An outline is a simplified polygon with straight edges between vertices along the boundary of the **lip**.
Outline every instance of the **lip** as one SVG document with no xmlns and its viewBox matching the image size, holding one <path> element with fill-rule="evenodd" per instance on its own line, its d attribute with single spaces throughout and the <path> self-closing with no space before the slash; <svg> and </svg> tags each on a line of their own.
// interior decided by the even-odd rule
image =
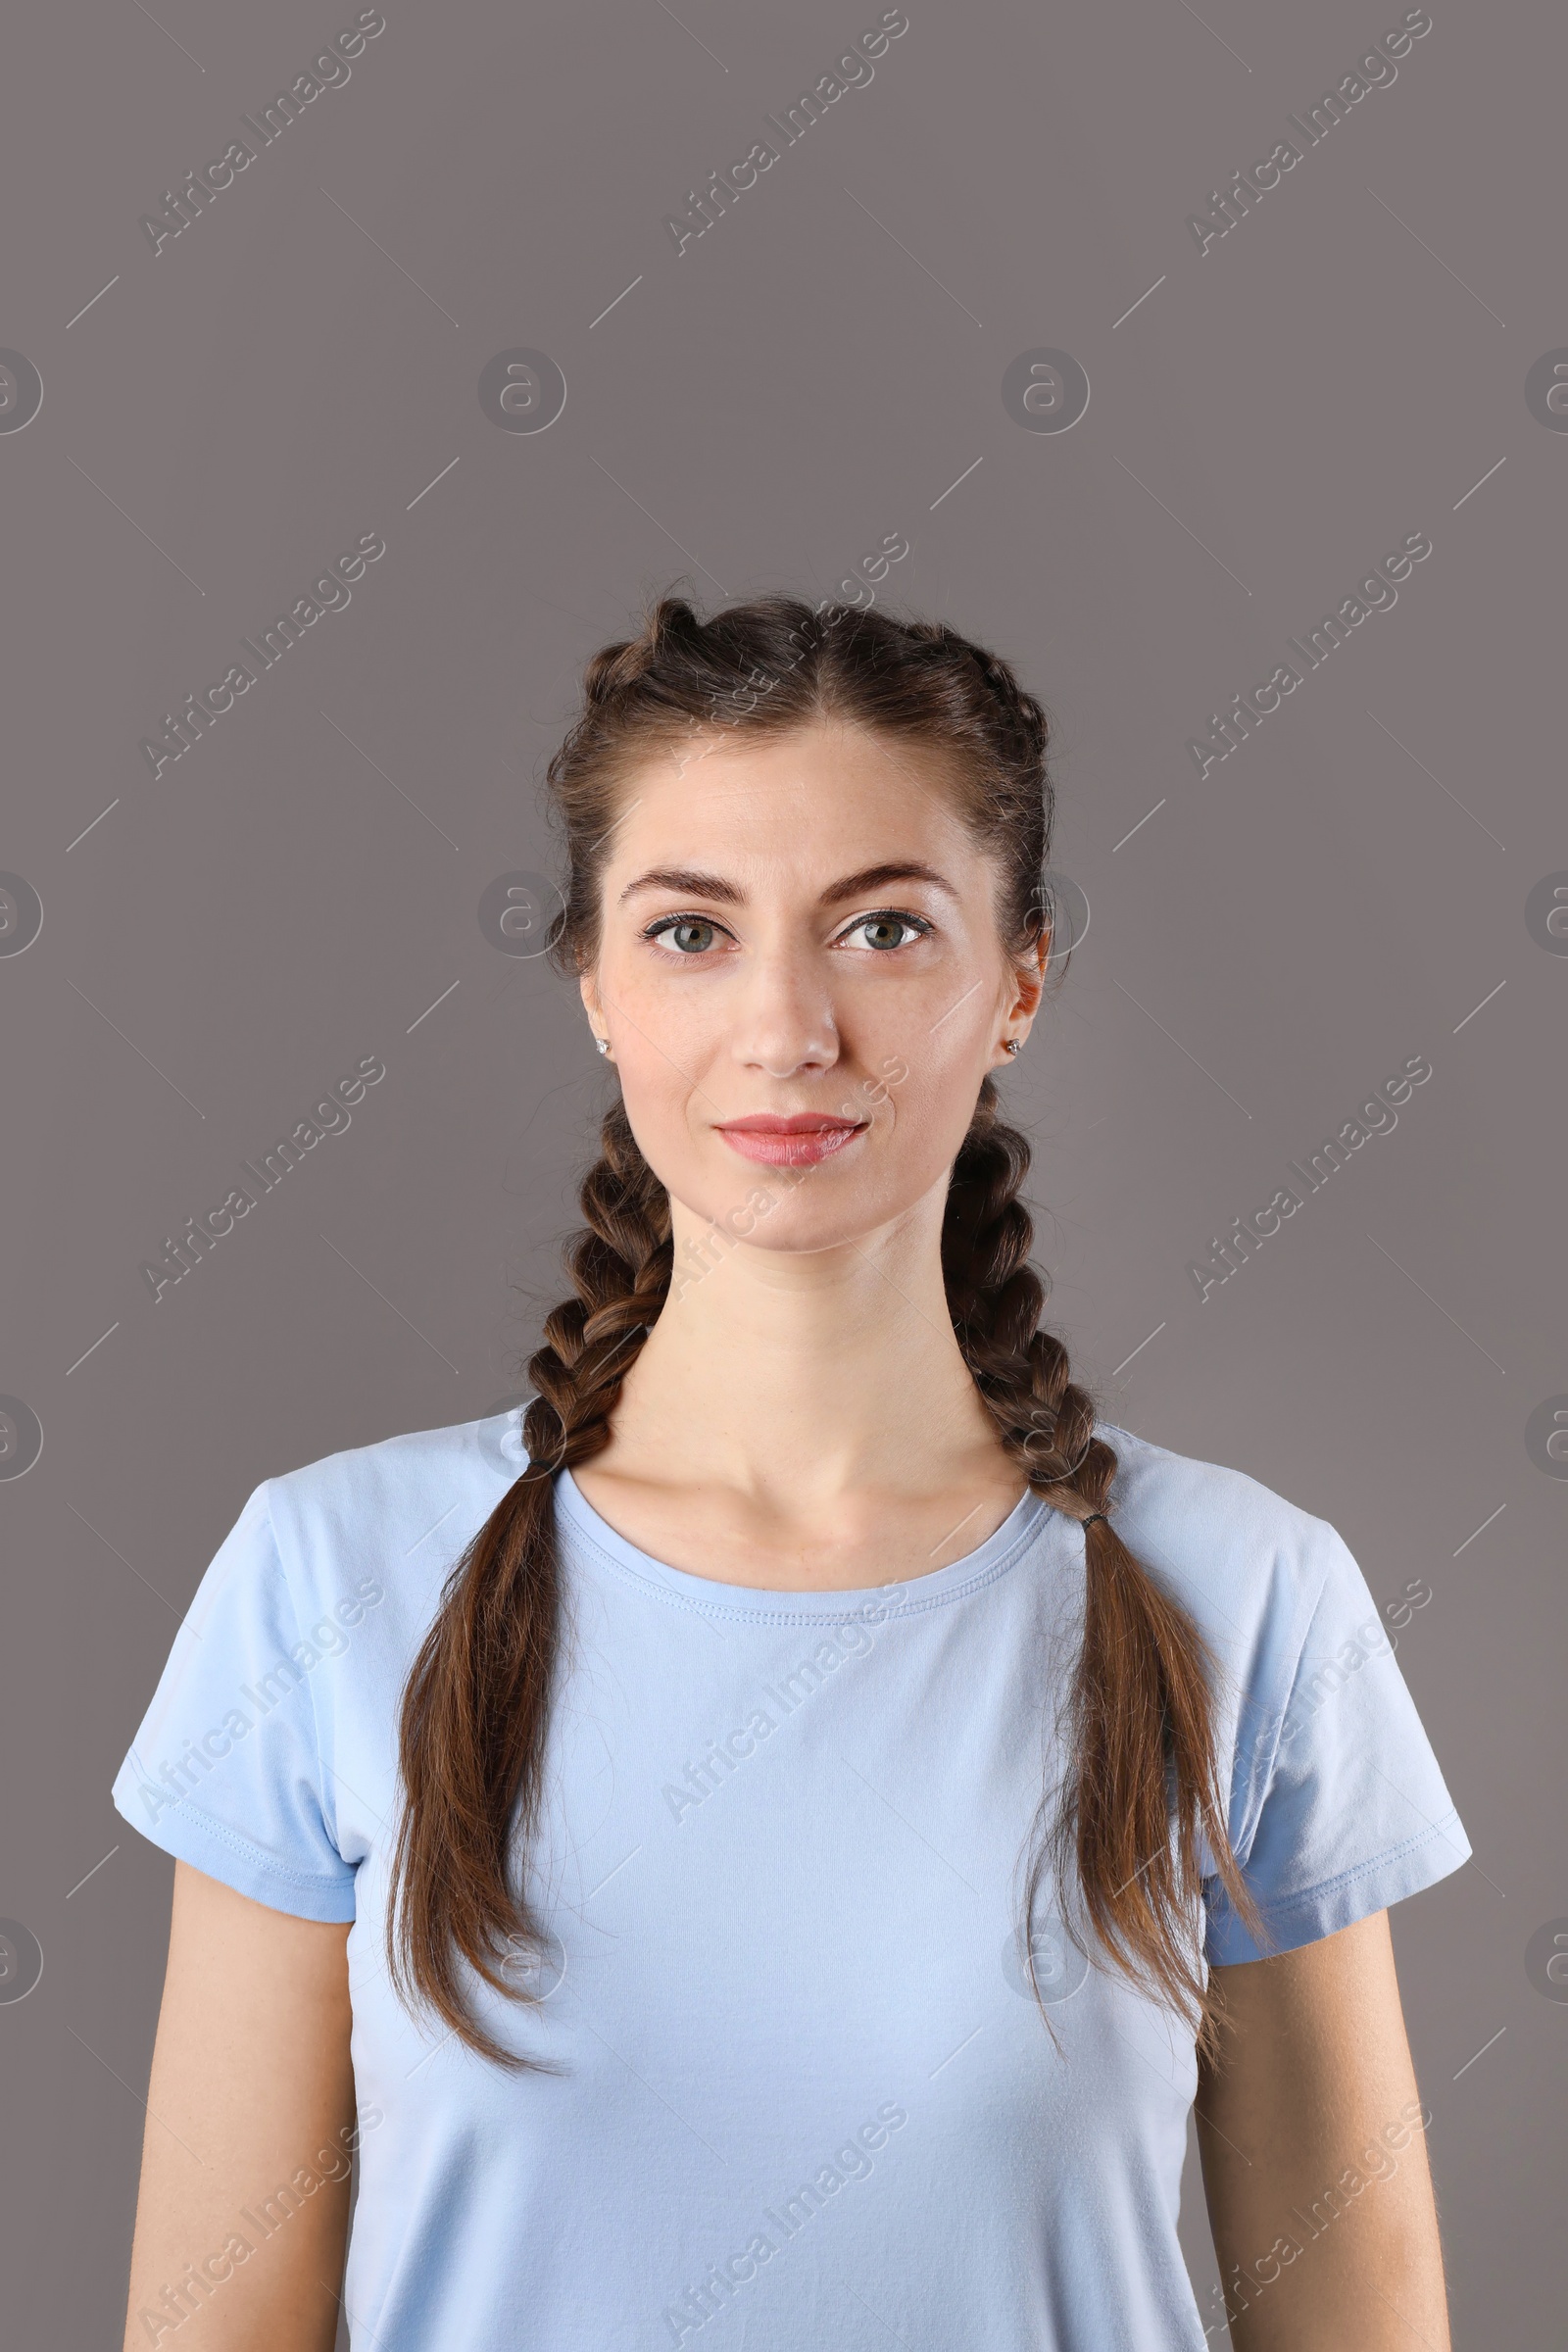
<svg viewBox="0 0 1568 2352">
<path fill-rule="evenodd" d="M 835 1154 L 861 1133 L 865 1123 L 818 1113 L 783 1115 L 760 1113 L 716 1124 L 716 1131 L 736 1153 L 756 1163 L 785 1166 L 815 1165 Z"/>
</svg>

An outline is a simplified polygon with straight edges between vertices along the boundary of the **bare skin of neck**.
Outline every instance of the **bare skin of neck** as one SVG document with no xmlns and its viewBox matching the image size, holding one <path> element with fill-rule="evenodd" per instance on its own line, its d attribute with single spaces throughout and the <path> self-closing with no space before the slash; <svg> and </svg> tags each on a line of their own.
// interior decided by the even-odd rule
<svg viewBox="0 0 1568 2352">
<path fill-rule="evenodd" d="M 584 1497 L 628 1542 L 666 1564 L 727 1584 L 779 1590 L 861 1590 L 931 1573 L 974 1551 L 1005 1519 L 1026 1491 L 1023 1479 L 1003 1451 L 951 1329 L 938 1254 L 946 1183 L 895 1222 L 839 1247 L 803 1254 L 735 1244 L 666 1305 L 626 1380 L 615 1411 L 611 1446 L 573 1475 Z M 676 1253 L 703 1230 L 678 1201 L 672 1205 Z"/>
</svg>

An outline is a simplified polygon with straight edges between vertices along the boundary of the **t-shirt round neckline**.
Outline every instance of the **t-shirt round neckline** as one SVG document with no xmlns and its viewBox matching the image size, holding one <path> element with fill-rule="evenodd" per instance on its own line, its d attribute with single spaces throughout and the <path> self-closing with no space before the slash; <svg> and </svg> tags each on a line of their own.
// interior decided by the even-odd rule
<svg viewBox="0 0 1568 2352">
<path fill-rule="evenodd" d="M 916 1576 L 890 1580 L 886 1585 L 822 1591 L 737 1586 L 674 1567 L 637 1548 L 592 1507 L 567 1468 L 556 1480 L 557 1507 L 574 1535 L 613 1569 L 671 1603 L 705 1615 L 768 1624 L 834 1623 L 856 1618 L 912 1615 L 953 1602 L 1007 1572 L 1031 1545 L 1052 1506 L 1028 1490 L 1001 1524 L 979 1547 L 957 1560 Z"/>
</svg>

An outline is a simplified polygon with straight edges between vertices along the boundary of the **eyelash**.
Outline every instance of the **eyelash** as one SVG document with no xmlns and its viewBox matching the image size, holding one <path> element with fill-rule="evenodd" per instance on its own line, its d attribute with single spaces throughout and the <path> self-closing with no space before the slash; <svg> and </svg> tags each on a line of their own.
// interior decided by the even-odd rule
<svg viewBox="0 0 1568 2352">
<path fill-rule="evenodd" d="M 897 949 L 865 952 L 882 956 L 895 955 L 932 934 L 934 926 L 925 918 L 903 909 L 880 908 L 870 910 L 848 925 L 833 944 L 839 943 L 869 923 L 896 920 L 914 934 L 914 939 L 903 941 Z M 639 935 L 648 944 L 656 946 L 665 933 L 686 924 L 703 924 L 722 934 L 725 928 L 713 918 L 692 913 L 676 913 L 658 918 L 643 929 Z M 676 951 L 671 958 L 694 962 L 707 959 L 711 951 L 689 953 Z"/>
</svg>

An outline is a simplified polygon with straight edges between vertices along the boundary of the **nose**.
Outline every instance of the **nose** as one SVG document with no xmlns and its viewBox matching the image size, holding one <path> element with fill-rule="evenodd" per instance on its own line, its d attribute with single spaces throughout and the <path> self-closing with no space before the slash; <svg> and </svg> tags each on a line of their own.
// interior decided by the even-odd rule
<svg viewBox="0 0 1568 2352">
<path fill-rule="evenodd" d="M 737 1062 L 776 1080 L 830 1070 L 840 1056 L 840 1044 L 831 996 L 821 972 L 811 969 L 811 960 L 781 948 L 756 956 L 734 1007 L 731 1049 Z"/>
</svg>

